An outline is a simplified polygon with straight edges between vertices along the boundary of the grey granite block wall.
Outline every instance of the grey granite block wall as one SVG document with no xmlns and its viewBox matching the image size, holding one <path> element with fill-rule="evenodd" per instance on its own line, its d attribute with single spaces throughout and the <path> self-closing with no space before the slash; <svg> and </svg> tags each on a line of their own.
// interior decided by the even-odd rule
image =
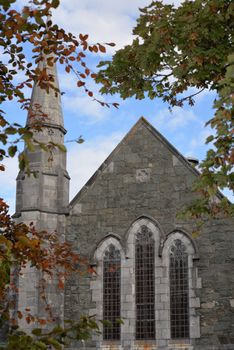
<svg viewBox="0 0 234 350">
<path fill-rule="evenodd" d="M 122 250 L 122 295 L 123 301 L 122 312 L 125 316 L 120 342 L 105 343 L 100 335 L 89 346 L 98 349 L 176 349 L 213 350 L 234 348 L 234 293 L 234 276 L 233 272 L 234 254 L 233 221 L 229 219 L 217 219 L 205 223 L 199 235 L 193 237 L 194 222 L 177 219 L 176 215 L 183 206 L 191 202 L 195 195 L 191 190 L 191 186 L 197 176 L 196 170 L 156 131 L 142 118 L 119 145 L 70 204 L 70 214 L 67 220 L 67 239 L 71 241 L 81 255 L 89 258 L 91 263 L 96 263 L 97 276 L 73 276 L 66 282 L 65 301 L 65 317 L 75 319 L 82 314 L 96 314 L 99 319 L 102 315 L 102 264 L 101 253 L 108 242 L 115 242 Z M 135 342 L 134 279 L 134 262 L 131 263 L 131 249 L 134 249 L 134 242 L 129 241 L 130 231 L 144 219 L 157 234 L 155 238 L 157 254 L 155 265 L 156 285 L 156 315 L 156 340 L 152 342 Z M 185 341 L 175 341 L 170 338 L 168 267 L 164 253 L 169 241 L 178 237 L 184 240 L 189 250 L 191 246 L 190 269 L 190 338 Z"/>
</svg>

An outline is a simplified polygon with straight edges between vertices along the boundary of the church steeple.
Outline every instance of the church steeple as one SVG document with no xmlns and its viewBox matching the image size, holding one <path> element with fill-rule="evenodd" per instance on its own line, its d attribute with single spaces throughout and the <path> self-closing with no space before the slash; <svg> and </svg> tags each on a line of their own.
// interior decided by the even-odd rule
<svg viewBox="0 0 234 350">
<path fill-rule="evenodd" d="M 32 94 L 31 105 L 26 125 L 32 130 L 34 141 L 34 150 L 28 149 L 26 144 L 24 151 L 29 161 L 29 167 L 32 175 L 28 176 L 24 171 L 20 171 L 17 178 L 16 209 L 16 213 L 14 216 L 18 222 L 28 223 L 33 222 L 37 230 L 44 230 L 48 232 L 57 232 L 59 236 L 63 239 L 65 233 L 66 219 L 66 214 L 68 214 L 69 196 L 69 176 L 66 169 L 66 153 L 59 147 L 54 148 L 51 155 L 41 147 L 38 142 L 58 144 L 63 146 L 66 131 L 64 127 L 56 65 L 49 67 L 46 59 L 39 63 L 40 70 L 45 69 L 45 72 L 49 78 L 53 77 L 53 85 L 55 89 L 50 88 L 48 92 L 35 83 Z M 39 272 L 34 268 L 27 266 L 23 271 L 23 278 L 19 275 L 18 310 L 24 310 L 29 307 L 32 315 L 41 318 L 47 318 L 45 301 L 41 300 L 38 288 L 40 277 Z M 53 310 L 53 316 L 56 323 L 60 323 L 63 319 L 63 291 L 57 290 L 57 284 L 51 281 L 50 286 L 47 292 L 47 296 Z M 33 324 L 28 325 L 24 319 L 19 320 L 20 327 L 29 332 L 37 325 Z M 43 119 L 39 113 L 33 117 L 31 116 L 36 106 L 46 115 Z M 40 132 L 33 129 L 33 124 L 35 119 L 40 122 L 41 128 Z"/>
</svg>

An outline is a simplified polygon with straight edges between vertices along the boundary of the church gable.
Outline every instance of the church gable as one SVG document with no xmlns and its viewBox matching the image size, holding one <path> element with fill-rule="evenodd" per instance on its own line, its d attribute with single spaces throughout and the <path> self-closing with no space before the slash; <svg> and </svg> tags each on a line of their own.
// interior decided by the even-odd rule
<svg viewBox="0 0 234 350">
<path fill-rule="evenodd" d="M 125 188 L 129 190 L 123 193 L 126 195 L 134 187 L 142 192 L 146 192 L 153 191 L 160 196 L 165 186 L 171 194 L 181 188 L 184 189 L 190 187 L 198 173 L 194 168 L 166 139 L 143 118 L 140 118 L 130 131 L 118 145 L 81 190 L 70 203 L 71 213 L 81 213 L 82 204 L 90 201 L 89 197 L 96 197 L 101 195 L 104 200 L 105 197 L 107 202 L 99 205 L 111 207 L 107 197 L 111 197 L 113 201 L 118 201 L 118 196 Z"/>
</svg>

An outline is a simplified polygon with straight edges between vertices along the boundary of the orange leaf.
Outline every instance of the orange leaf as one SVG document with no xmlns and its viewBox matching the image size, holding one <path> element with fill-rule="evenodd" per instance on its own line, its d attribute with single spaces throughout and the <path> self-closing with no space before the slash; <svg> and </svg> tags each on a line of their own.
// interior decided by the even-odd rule
<svg viewBox="0 0 234 350">
<path fill-rule="evenodd" d="M 41 324 L 39 325 L 44 325 L 48 322 L 47 321 L 43 319 L 39 319 L 38 322 Z"/>
<path fill-rule="evenodd" d="M 64 284 L 63 280 L 59 279 L 58 288 L 60 289 L 64 289 Z"/>
<path fill-rule="evenodd" d="M 92 48 L 95 53 L 99 52 L 98 51 L 98 47 L 95 45 L 94 44 Z"/>
<path fill-rule="evenodd" d="M 106 48 L 102 45 L 99 44 L 99 48 L 100 52 L 105 53 L 106 53 Z"/>
<path fill-rule="evenodd" d="M 78 81 L 77 84 L 78 87 L 84 86 L 86 84 L 84 82 L 80 81 Z"/>
</svg>

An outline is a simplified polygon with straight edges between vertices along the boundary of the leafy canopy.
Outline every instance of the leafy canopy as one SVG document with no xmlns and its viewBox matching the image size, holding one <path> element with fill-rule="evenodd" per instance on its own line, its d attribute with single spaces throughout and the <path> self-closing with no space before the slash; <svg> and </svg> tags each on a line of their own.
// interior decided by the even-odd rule
<svg viewBox="0 0 234 350">
<path fill-rule="evenodd" d="M 140 10 L 141 14 L 137 21 L 137 25 L 132 32 L 136 37 L 131 44 L 120 50 L 115 54 L 112 61 L 102 62 L 99 66 L 105 66 L 105 70 L 100 71 L 99 79 L 104 85 L 101 90 L 104 94 L 119 92 L 122 98 L 134 96 L 139 99 L 144 98 L 146 94 L 151 98 L 161 97 L 172 105 L 181 105 L 185 98 L 178 95 L 186 92 L 191 86 L 201 90 L 205 88 L 217 89 L 219 80 L 223 78 L 225 73 L 228 55 L 233 52 L 234 10 L 233 0 L 200 0 L 190 1 L 186 0 L 177 9 L 172 5 L 165 5 L 160 1 L 153 1 L 150 6 Z M 192 104 L 192 96 L 187 99 Z M 109 81 L 101 81 L 107 77 Z"/>
<path fill-rule="evenodd" d="M 221 211 L 227 214 L 234 214 L 233 206 L 224 198 L 214 202 L 214 197 L 218 189 L 227 188 L 234 192 L 234 174 L 233 170 L 234 158 L 234 109 L 233 105 L 234 91 L 234 4 L 232 0 L 185 0 L 178 8 L 165 4 L 161 1 L 154 1 L 148 6 L 140 10 L 141 14 L 133 31 L 134 36 L 133 43 L 116 52 L 112 60 L 99 63 L 100 70 L 96 81 L 102 83 L 101 92 L 108 94 L 119 93 L 123 99 L 133 97 L 141 100 L 147 96 L 152 99 L 160 97 L 171 106 L 182 106 L 185 102 L 194 105 L 194 96 L 206 89 L 217 91 L 218 97 L 213 106 L 215 110 L 214 117 L 206 123 L 214 129 L 214 135 L 209 136 L 206 142 L 212 144 L 212 148 L 208 152 L 206 158 L 200 166 L 202 174 L 195 186 L 203 197 L 190 207 L 190 214 L 196 217 L 205 213 L 215 215 Z"/>
</svg>

